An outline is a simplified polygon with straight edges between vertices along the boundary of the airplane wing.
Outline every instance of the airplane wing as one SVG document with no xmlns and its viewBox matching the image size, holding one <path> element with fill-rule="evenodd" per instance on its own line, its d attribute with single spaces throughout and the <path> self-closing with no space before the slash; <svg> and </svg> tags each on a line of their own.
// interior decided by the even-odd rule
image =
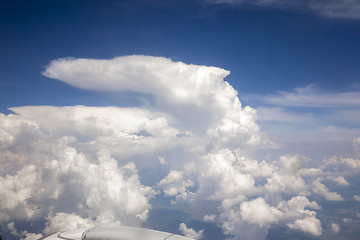
<svg viewBox="0 0 360 240">
<path fill-rule="evenodd" d="M 95 227 L 87 229 L 80 229 L 74 230 L 55 233 L 51 235 L 38 239 L 40 240 L 194 240 L 194 239 L 170 233 L 141 228 L 127 227 Z"/>
</svg>

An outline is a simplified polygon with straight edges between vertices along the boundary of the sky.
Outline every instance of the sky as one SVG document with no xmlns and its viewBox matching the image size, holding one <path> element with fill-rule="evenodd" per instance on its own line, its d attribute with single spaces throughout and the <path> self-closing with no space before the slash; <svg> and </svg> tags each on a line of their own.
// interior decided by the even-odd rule
<svg viewBox="0 0 360 240">
<path fill-rule="evenodd" d="M 96 226 L 137 226 L 175 233 L 202 240 L 345 239 L 356 240 L 360 233 L 360 17 L 360 0 L 321 1 L 309 0 L 290 1 L 274 0 L 171 0 L 93 0 L 11 1 L 3 0 L 0 9 L 0 234 L 3 239 L 36 239 L 54 232 Z"/>
</svg>

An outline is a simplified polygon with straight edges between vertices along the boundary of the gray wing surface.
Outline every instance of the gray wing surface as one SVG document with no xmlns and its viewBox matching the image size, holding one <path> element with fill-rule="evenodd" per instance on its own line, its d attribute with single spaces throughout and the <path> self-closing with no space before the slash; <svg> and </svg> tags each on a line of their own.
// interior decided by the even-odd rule
<svg viewBox="0 0 360 240">
<path fill-rule="evenodd" d="M 93 227 L 95 228 L 84 229 L 80 229 L 55 233 L 46 237 L 40 239 L 42 240 L 91 240 L 195 240 L 190 238 L 170 233 L 141 228 L 125 227 Z"/>
</svg>

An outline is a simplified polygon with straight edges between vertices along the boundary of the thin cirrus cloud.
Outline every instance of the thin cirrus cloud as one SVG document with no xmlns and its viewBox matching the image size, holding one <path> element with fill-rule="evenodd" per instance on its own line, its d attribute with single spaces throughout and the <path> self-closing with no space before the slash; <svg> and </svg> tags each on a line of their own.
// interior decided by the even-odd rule
<svg viewBox="0 0 360 240">
<path fill-rule="evenodd" d="M 105 224 L 122 225 L 141 225 L 149 219 L 152 210 L 151 199 L 162 198 L 180 211 L 184 205 L 197 216 L 213 223 L 231 238 L 263 239 L 273 224 L 281 225 L 317 236 L 322 233 L 322 226 L 316 214 L 320 207 L 317 202 L 310 200 L 310 196 L 318 196 L 325 201 L 338 201 L 344 199 L 340 193 L 334 192 L 326 186 L 325 176 L 340 183 L 339 187 L 347 187 L 343 172 L 331 171 L 336 167 L 351 166 L 347 176 L 359 171 L 359 159 L 338 157 L 327 163 L 310 169 L 306 167 L 307 158 L 301 155 L 284 155 L 272 161 L 254 160 L 252 153 L 260 149 L 270 149 L 278 146 L 262 131 L 257 123 L 257 112 L 249 106 L 243 107 L 234 89 L 224 79 L 229 72 L 220 68 L 187 64 L 160 57 L 140 56 L 128 56 L 106 60 L 84 59 L 58 59 L 51 62 L 42 74 L 80 88 L 121 92 L 128 89 L 150 94 L 154 104 L 133 108 L 74 106 L 27 106 L 11 108 L 12 114 L 0 116 L 1 136 L 0 194 L 5 197 L 0 199 L 0 224 L 10 223 L 7 228 L 19 238 L 39 237 L 18 223 L 25 220 L 43 223 L 42 234 L 66 229 Z M 178 229 L 186 235 L 199 238 L 208 234 L 201 229 L 193 229 L 182 223 Z M 210 211 L 204 207 L 210 202 L 216 207 Z M 192 120 L 192 114 L 196 115 L 197 123 Z M 143 182 L 146 174 L 152 176 Z"/>
<path fill-rule="evenodd" d="M 259 121 L 261 127 L 270 133 L 280 136 L 282 142 L 293 143 L 295 148 L 299 147 L 303 144 L 313 142 L 320 146 L 321 151 L 327 151 L 329 141 L 333 141 L 333 145 L 338 151 L 345 152 L 349 150 L 343 146 L 348 144 L 360 134 L 359 129 L 359 123 L 357 120 L 360 116 L 360 92 L 335 92 L 331 93 L 322 91 L 316 88 L 314 84 L 301 88 L 297 88 L 292 91 L 279 91 L 273 94 L 252 96 L 247 98 L 252 100 L 256 99 L 258 105 L 257 109 Z"/>
<path fill-rule="evenodd" d="M 290 92 L 284 91 L 280 91 L 276 94 L 272 94 L 263 96 L 258 96 L 258 99 L 262 102 L 267 104 L 280 106 L 291 107 L 300 107 L 323 108 L 353 108 L 360 107 L 360 92 L 350 92 L 330 93 L 326 93 L 317 91 L 314 85 L 310 85 L 303 88 L 297 88 Z"/>
<path fill-rule="evenodd" d="M 359 129 L 359 123 L 357 120 L 360 116 L 359 107 L 360 109 L 360 92 L 334 92 L 330 93 L 319 90 L 315 85 L 309 85 L 302 88 L 297 88 L 292 91 L 279 91 L 273 94 L 252 96 L 250 99 L 258 101 L 258 105 L 257 109 L 260 126 L 267 131 L 281 137 L 281 141 L 294 144 L 295 149 L 303 143 L 315 142 L 321 147 L 322 151 L 329 147 L 328 142 L 332 141 L 335 148 L 339 151 L 345 152 L 349 150 L 344 148 L 345 142 L 347 145 L 360 134 Z M 337 148 L 342 141 L 342 149 Z M 297 135 L 297 138 L 292 137 Z"/>
<path fill-rule="evenodd" d="M 248 0 L 207 0 L 207 2 L 215 3 L 238 4 L 246 4 L 258 6 L 263 7 L 273 7 L 286 10 L 309 11 L 313 12 L 321 16 L 328 18 L 339 18 L 356 19 L 356 20 L 360 19 L 360 2 L 357 0 L 343 0 L 339 1 L 333 0 L 325 1 L 309 0 L 311 1 L 304 0 L 294 1 L 272 0 L 269 1 L 265 0 L 254 0 L 256 1 Z"/>
</svg>

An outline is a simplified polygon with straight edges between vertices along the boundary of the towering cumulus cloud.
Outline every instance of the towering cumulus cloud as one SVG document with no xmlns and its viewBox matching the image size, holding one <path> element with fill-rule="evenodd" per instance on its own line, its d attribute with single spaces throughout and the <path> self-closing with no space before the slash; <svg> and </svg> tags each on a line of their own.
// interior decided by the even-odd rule
<svg viewBox="0 0 360 240">
<path fill-rule="evenodd" d="M 297 231 L 302 231 L 316 236 L 321 234 L 322 226 L 315 214 L 320 205 L 311 200 L 311 196 L 321 197 L 329 201 L 342 201 L 342 196 L 326 187 L 326 178 L 345 186 L 349 183 L 342 177 L 325 173 L 331 164 L 326 162 L 318 169 L 306 169 L 307 159 L 300 155 L 291 156 L 287 155 L 273 161 L 258 161 L 252 157 L 255 150 L 278 147 L 260 129 L 256 122 L 257 112 L 249 106 L 242 107 L 235 90 L 223 79 L 230 73 L 220 68 L 185 64 L 161 57 L 139 56 L 126 56 L 107 60 L 83 59 L 58 59 L 51 62 L 42 74 L 48 77 L 60 80 L 75 87 L 92 90 L 115 91 L 121 94 L 125 91 L 144 93 L 144 105 L 132 108 L 80 106 L 23 106 L 9 109 L 15 114 L 0 115 L 0 196 L 0 225 L 14 236 L 31 239 L 39 231 L 45 234 L 55 231 L 103 224 L 118 225 L 140 225 L 147 220 L 151 209 L 150 198 L 164 198 L 175 207 L 186 204 L 197 216 L 202 215 L 204 221 L 212 222 L 231 238 L 263 239 L 271 226 L 280 224 Z M 183 222 L 179 230 L 198 237 L 206 237 L 206 230 L 187 228 Z M 29 222 L 36 223 L 39 229 L 26 228 Z M 210 210 L 203 204 L 210 202 L 216 207 Z M 345 166 L 351 160 L 334 160 Z"/>
<path fill-rule="evenodd" d="M 183 122 L 190 125 L 197 124 L 196 130 L 200 128 L 205 129 L 218 117 L 228 112 L 231 107 L 235 104 L 237 92 L 228 84 L 222 80 L 230 73 L 220 68 L 191 65 L 187 65 L 181 62 L 173 62 L 169 59 L 157 57 L 143 56 L 127 56 L 106 60 L 82 59 L 60 59 L 52 61 L 43 73 L 45 76 L 63 81 L 74 86 L 86 89 L 116 91 L 131 90 L 137 92 L 151 94 L 155 103 L 155 107 L 166 112 L 170 112 Z M 188 112 L 192 112 L 190 117 Z M 200 118 L 203 121 L 196 120 Z"/>
</svg>

